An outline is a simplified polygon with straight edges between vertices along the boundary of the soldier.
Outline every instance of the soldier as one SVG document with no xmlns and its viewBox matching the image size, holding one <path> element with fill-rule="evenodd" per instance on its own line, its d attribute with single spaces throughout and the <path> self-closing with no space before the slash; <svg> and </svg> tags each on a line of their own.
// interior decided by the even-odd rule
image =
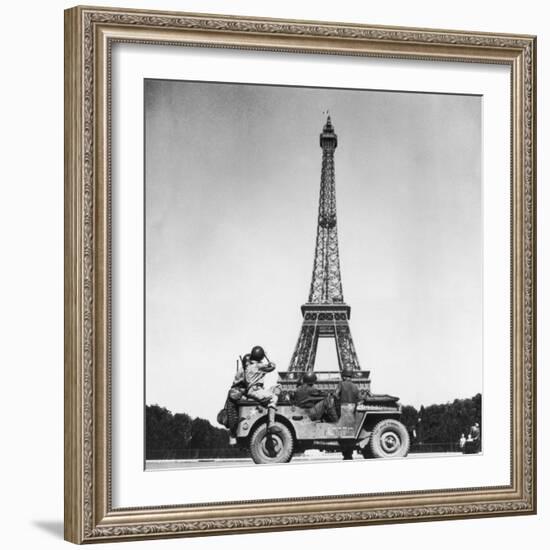
<svg viewBox="0 0 550 550">
<path fill-rule="evenodd" d="M 340 374 L 342 379 L 338 386 L 336 393 L 336 397 L 338 401 L 338 411 L 340 416 L 342 413 L 342 405 L 353 404 L 353 411 L 348 411 L 355 417 L 355 408 L 360 399 L 360 394 L 358 386 L 352 381 L 353 371 L 350 367 L 345 367 Z M 353 446 L 349 446 L 349 442 L 341 441 L 340 444 L 344 460 L 353 460 Z"/>
<path fill-rule="evenodd" d="M 307 409 L 309 415 L 312 420 L 325 420 L 331 422 L 337 422 L 338 416 L 334 404 L 334 397 L 330 395 L 314 386 L 317 380 L 316 374 L 312 372 L 306 372 L 302 378 L 302 383 L 297 389 L 295 393 L 295 402 L 297 406 Z"/>
<path fill-rule="evenodd" d="M 265 362 L 266 356 L 264 349 L 260 346 L 254 346 L 250 353 L 250 361 L 246 367 L 245 371 L 245 377 L 248 397 L 252 398 L 268 408 L 268 432 L 271 432 L 275 421 L 276 406 L 281 387 L 277 385 L 270 388 L 266 389 L 263 381 L 267 373 L 274 371 L 276 367 L 275 364 L 269 361 Z"/>
<path fill-rule="evenodd" d="M 360 400 L 360 394 L 358 386 L 352 381 L 353 374 L 353 370 L 346 366 L 342 371 L 341 375 L 342 379 L 336 392 L 336 396 L 339 401 L 340 405 L 352 403 L 357 404 Z"/>
</svg>

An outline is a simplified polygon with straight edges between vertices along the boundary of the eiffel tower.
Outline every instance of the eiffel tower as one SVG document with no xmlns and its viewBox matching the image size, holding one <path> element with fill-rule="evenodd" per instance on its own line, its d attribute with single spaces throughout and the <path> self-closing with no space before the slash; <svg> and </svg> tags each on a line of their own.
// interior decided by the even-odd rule
<svg viewBox="0 0 550 550">
<path fill-rule="evenodd" d="M 350 330 L 349 322 L 351 307 L 344 302 L 342 287 L 338 245 L 335 182 L 334 155 L 337 144 L 337 136 L 335 131 L 329 115 L 320 135 L 320 145 L 322 149 L 322 164 L 316 245 L 312 277 L 308 302 L 301 306 L 303 321 L 300 334 L 287 372 L 297 372 L 313 371 L 319 338 L 334 338 L 338 359 L 339 369 L 349 368 L 359 372 L 360 367 Z"/>
</svg>

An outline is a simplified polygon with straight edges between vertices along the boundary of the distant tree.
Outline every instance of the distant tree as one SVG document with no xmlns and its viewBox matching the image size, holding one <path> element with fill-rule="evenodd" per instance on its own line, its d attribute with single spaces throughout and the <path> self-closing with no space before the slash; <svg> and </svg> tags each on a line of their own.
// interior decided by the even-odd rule
<svg viewBox="0 0 550 550">
<path fill-rule="evenodd" d="M 237 451 L 229 446 L 229 434 L 226 429 L 215 427 L 207 420 L 200 418 L 193 418 L 184 413 L 173 413 L 165 408 L 155 405 L 148 405 L 145 410 L 146 420 L 145 424 L 146 434 L 146 459 L 192 458 L 215 458 L 221 456 L 234 456 Z"/>
<path fill-rule="evenodd" d="M 192 418 L 188 415 L 184 413 L 176 413 L 173 417 L 171 425 L 171 437 L 174 442 L 176 442 L 178 448 L 187 448 L 192 438 Z"/>
<path fill-rule="evenodd" d="M 418 428 L 417 428 L 419 413 L 414 406 L 402 406 L 401 422 L 405 425 L 411 437 L 411 441 L 418 439 Z"/>
<path fill-rule="evenodd" d="M 154 458 L 148 454 L 152 450 L 165 454 L 169 454 L 174 448 L 174 439 L 172 431 L 173 427 L 173 417 L 171 412 L 165 408 L 156 405 L 146 406 L 146 454 L 147 458 Z"/>
<path fill-rule="evenodd" d="M 447 443 L 456 443 L 460 438 L 463 433 L 467 435 L 471 426 L 477 421 L 481 427 L 481 408 L 482 396 L 478 393 L 474 397 L 465 399 L 456 399 L 451 403 L 430 405 L 426 407 L 422 406 L 418 414 L 418 421 L 417 425 L 418 441 L 424 444 Z"/>
</svg>

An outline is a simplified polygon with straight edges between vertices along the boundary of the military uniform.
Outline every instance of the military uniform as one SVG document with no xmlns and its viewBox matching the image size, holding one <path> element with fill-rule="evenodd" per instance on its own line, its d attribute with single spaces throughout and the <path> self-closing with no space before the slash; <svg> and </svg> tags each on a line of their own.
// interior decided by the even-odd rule
<svg viewBox="0 0 550 550">
<path fill-rule="evenodd" d="M 336 395 L 339 400 L 340 404 L 352 403 L 355 404 L 360 401 L 360 394 L 359 389 L 356 384 L 349 380 L 342 380 L 339 384 Z"/>
<path fill-rule="evenodd" d="M 232 384 L 230 389 L 228 393 L 229 398 L 234 401 L 237 401 L 243 397 L 246 392 L 246 387 L 245 374 L 243 369 L 239 368 L 235 376 Z"/>
<path fill-rule="evenodd" d="M 328 422 L 333 422 L 337 421 L 337 416 L 332 396 L 327 395 L 326 392 L 314 387 L 312 384 L 303 384 L 296 389 L 294 398 L 297 406 L 307 409 L 309 415 L 312 420 L 319 420 L 325 418 Z"/>
<path fill-rule="evenodd" d="M 274 363 L 264 363 L 252 360 L 245 369 L 245 377 L 247 388 L 247 395 L 251 398 L 270 408 L 276 409 L 280 387 L 277 385 L 270 388 L 266 389 L 263 382 L 266 374 L 276 369 Z"/>
</svg>

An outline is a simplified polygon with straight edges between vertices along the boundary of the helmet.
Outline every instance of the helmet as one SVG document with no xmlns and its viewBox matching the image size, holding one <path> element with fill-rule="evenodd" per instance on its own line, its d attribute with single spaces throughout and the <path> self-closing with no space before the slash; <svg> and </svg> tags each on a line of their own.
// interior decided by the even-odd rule
<svg viewBox="0 0 550 550">
<path fill-rule="evenodd" d="M 353 369 L 349 368 L 350 367 L 346 367 L 342 370 L 341 374 L 342 378 L 352 378 L 353 376 Z"/>
<path fill-rule="evenodd" d="M 250 363 L 251 355 L 249 354 L 245 354 L 242 358 L 242 363 L 243 367 L 245 367 Z"/>
<path fill-rule="evenodd" d="M 265 353 L 264 349 L 260 346 L 254 346 L 250 352 L 250 356 L 251 360 L 258 361 L 262 361 L 265 357 Z"/>
<path fill-rule="evenodd" d="M 313 372 L 305 372 L 302 378 L 302 382 L 306 384 L 312 384 L 316 382 L 317 381 L 317 377 L 315 373 Z"/>
</svg>

